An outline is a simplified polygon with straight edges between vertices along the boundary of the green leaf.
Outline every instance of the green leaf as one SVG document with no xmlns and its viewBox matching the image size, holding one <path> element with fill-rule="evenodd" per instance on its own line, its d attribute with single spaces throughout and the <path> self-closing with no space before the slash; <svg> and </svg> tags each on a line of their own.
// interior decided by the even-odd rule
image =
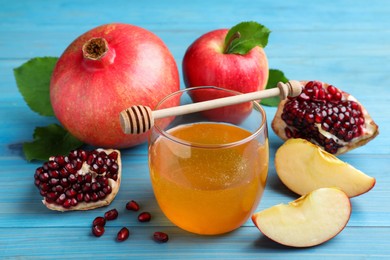
<svg viewBox="0 0 390 260">
<path fill-rule="evenodd" d="M 278 82 L 282 82 L 284 83 L 288 82 L 288 79 L 287 79 L 282 71 L 273 69 L 270 69 L 269 72 L 269 76 L 266 88 L 267 89 L 275 88 L 276 87 Z M 276 97 L 274 97 L 262 99 L 260 103 L 261 103 L 262 105 L 274 107 L 279 105 L 280 99 L 277 95 Z"/>
<path fill-rule="evenodd" d="M 66 155 L 72 150 L 79 147 L 84 144 L 77 139 L 61 126 L 57 124 L 51 124 L 46 127 L 36 127 L 33 136 L 34 140 L 31 142 L 27 142 L 23 144 L 23 149 L 25 156 L 28 161 L 35 160 L 33 159 L 46 161 L 50 156 L 61 155 Z"/>
<path fill-rule="evenodd" d="M 30 109 L 36 112 L 41 115 L 46 116 L 55 116 L 51 105 L 50 98 L 50 81 L 53 70 L 58 58 L 52 57 L 39 57 L 31 59 L 19 67 L 14 69 L 14 76 L 19 90 Z"/>
<path fill-rule="evenodd" d="M 238 24 L 230 29 L 227 34 L 225 38 L 225 43 L 224 54 L 239 54 L 243 55 L 247 53 L 252 49 L 257 46 L 264 48 L 267 44 L 269 35 L 271 31 L 264 26 L 256 22 L 243 22 Z"/>
</svg>

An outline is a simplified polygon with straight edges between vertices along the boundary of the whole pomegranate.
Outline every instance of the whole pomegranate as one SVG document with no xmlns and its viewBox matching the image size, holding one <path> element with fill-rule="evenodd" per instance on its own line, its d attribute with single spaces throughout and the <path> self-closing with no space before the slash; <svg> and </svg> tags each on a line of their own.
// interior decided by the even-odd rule
<svg viewBox="0 0 390 260">
<path fill-rule="evenodd" d="M 344 153 L 350 150 L 365 144 L 379 134 L 378 127 L 366 110 L 358 100 L 351 95 L 329 84 L 317 81 L 301 81 L 303 89 L 299 96 L 281 101 L 272 123 L 272 128 L 277 135 L 284 140 L 291 138 L 304 138 L 318 145 L 328 152 L 336 155 Z"/>
<path fill-rule="evenodd" d="M 97 27 L 81 35 L 71 43 L 58 60 L 52 75 L 50 87 L 50 96 L 53 109 L 56 116 L 60 122 L 69 132 L 82 141 L 88 144 L 101 147 L 120 148 L 125 148 L 140 144 L 146 141 L 148 133 L 137 135 L 125 135 L 120 127 L 119 112 L 133 105 L 145 105 L 152 108 L 164 97 L 180 88 L 179 76 L 177 66 L 172 55 L 161 39 L 149 31 L 133 25 L 116 23 L 111 23 Z"/>
</svg>

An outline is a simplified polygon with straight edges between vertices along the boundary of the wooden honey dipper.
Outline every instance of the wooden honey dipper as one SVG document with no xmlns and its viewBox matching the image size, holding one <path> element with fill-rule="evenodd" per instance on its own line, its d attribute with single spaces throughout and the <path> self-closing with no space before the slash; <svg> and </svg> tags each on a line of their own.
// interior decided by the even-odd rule
<svg viewBox="0 0 390 260">
<path fill-rule="evenodd" d="M 298 81 L 292 80 L 286 83 L 279 82 L 275 88 L 254 92 L 232 96 L 194 103 L 152 111 L 150 107 L 141 105 L 134 105 L 120 112 L 120 121 L 122 129 L 125 134 L 138 134 L 145 133 L 153 127 L 155 119 L 181 115 L 198 112 L 211 109 L 257 100 L 270 97 L 279 96 L 281 101 L 289 96 L 294 97 L 299 95 L 302 90 L 302 84 Z"/>
</svg>

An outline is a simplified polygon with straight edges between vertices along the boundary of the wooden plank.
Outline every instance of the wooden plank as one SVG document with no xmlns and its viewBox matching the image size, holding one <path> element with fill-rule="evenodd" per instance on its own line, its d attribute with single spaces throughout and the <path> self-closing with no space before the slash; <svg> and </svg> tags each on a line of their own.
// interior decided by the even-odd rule
<svg viewBox="0 0 390 260">
<path fill-rule="evenodd" d="M 257 229 L 249 228 L 243 228 L 223 236 L 199 236 L 181 230 L 175 227 L 158 227 L 147 225 L 140 227 L 129 226 L 131 235 L 128 240 L 120 243 L 115 241 L 116 234 L 122 226 L 112 223 L 107 225 L 105 234 L 99 238 L 93 237 L 89 228 L 76 228 L 72 227 L 66 228 L 57 227 L 43 228 L 5 228 L 0 230 L 0 257 L 37 258 L 48 258 L 52 259 L 65 258 L 89 259 L 93 257 L 99 259 L 116 258 L 169 259 L 209 259 L 213 258 L 220 259 L 303 259 L 307 258 L 314 259 L 355 259 L 384 258 L 390 255 L 390 231 L 389 227 L 383 228 L 374 227 L 370 228 L 346 228 L 335 238 L 317 247 L 301 249 L 290 248 L 279 245 L 265 237 Z M 156 230 L 165 232 L 170 235 L 170 240 L 164 244 L 159 244 L 153 241 L 151 237 Z"/>
</svg>

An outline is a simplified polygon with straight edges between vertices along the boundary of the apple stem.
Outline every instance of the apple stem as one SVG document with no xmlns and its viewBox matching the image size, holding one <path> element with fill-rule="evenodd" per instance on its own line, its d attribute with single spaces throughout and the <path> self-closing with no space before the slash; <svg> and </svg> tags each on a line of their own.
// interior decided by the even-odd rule
<svg viewBox="0 0 390 260">
<path fill-rule="evenodd" d="M 240 31 L 239 33 L 238 31 L 234 33 L 230 38 L 224 49 L 223 53 L 226 54 L 230 53 L 228 52 L 230 48 L 230 46 L 235 39 L 239 39 L 241 36 Z"/>
</svg>

